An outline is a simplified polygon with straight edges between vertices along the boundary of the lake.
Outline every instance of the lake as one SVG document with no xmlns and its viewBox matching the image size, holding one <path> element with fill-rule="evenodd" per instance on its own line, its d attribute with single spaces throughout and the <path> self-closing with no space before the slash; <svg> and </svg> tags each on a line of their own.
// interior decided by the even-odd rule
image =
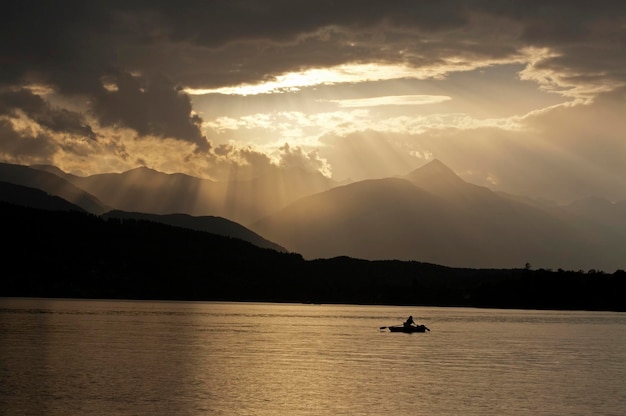
<svg viewBox="0 0 626 416">
<path fill-rule="evenodd" d="M 266 415 L 270 416 L 327 415 L 626 415 L 626 313 L 507 310 L 384 306 L 70 300 L 0 298 L 0 415 Z M 380 327 L 398 324 L 411 315 L 431 332 L 408 334 L 390 332 Z"/>
</svg>

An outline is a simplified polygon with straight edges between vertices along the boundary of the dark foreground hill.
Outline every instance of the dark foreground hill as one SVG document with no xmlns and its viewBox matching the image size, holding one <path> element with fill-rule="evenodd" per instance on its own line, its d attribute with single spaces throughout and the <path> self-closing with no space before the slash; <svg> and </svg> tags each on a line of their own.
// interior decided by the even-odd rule
<svg viewBox="0 0 626 416">
<path fill-rule="evenodd" d="M 343 257 L 306 261 L 300 255 L 261 248 L 242 240 L 141 220 L 106 219 L 87 213 L 64 211 L 47 211 L 0 203 L 0 224 L 3 230 L 3 272 L 0 281 L 0 296 L 143 299 L 211 300 L 422 305 L 550 309 L 626 310 L 622 297 L 626 284 L 626 273 L 620 270 L 612 274 L 590 271 L 558 271 L 522 269 L 459 269 L 411 261 L 372 261 Z"/>
<path fill-rule="evenodd" d="M 87 212 L 76 205 L 71 203 L 60 197 L 48 194 L 41 190 L 5 182 L 0 181 L 0 201 L 17 205 L 45 210 L 60 211 L 74 211 Z"/>
<path fill-rule="evenodd" d="M 287 251 L 285 248 L 265 239 L 257 234 L 239 224 L 221 217 L 209 216 L 202 216 L 196 217 L 185 214 L 173 214 L 163 215 L 113 210 L 101 215 L 103 219 L 115 218 L 123 220 L 128 219 L 143 220 L 166 224 L 173 226 L 207 232 L 224 236 L 232 237 L 251 242 L 259 247 L 273 249 L 277 251 Z"/>
</svg>

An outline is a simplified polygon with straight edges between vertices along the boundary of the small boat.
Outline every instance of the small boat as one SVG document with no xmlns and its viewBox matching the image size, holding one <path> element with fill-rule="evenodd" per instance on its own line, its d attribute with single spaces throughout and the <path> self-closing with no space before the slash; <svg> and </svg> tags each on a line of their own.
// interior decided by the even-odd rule
<svg viewBox="0 0 626 416">
<path fill-rule="evenodd" d="M 382 327 L 379 329 L 383 329 L 387 328 L 391 332 L 415 333 L 423 333 L 431 330 L 424 325 L 409 326 L 401 325 L 395 325 L 397 326 Z"/>
</svg>

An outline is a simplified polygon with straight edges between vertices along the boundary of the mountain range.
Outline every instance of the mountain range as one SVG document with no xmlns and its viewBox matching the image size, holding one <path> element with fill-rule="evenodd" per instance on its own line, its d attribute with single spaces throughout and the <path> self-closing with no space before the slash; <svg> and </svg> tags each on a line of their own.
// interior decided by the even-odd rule
<svg viewBox="0 0 626 416">
<path fill-rule="evenodd" d="M 272 175 L 248 181 L 222 183 L 181 174 L 166 174 L 146 168 L 138 168 L 124 173 L 104 174 L 81 177 L 65 173 L 54 167 L 0 164 L 0 181 L 37 189 L 66 200 L 95 215 L 131 217 L 213 232 L 219 228 L 216 222 L 246 231 L 246 240 L 265 247 L 299 253 L 306 259 L 327 258 L 343 256 L 372 260 L 392 259 L 433 263 L 452 267 L 505 268 L 531 267 L 614 271 L 626 267 L 626 201 L 614 203 L 598 198 L 591 198 L 564 205 L 541 202 L 528 197 L 504 194 L 465 182 L 441 161 L 434 160 L 406 175 L 339 185 L 318 174 L 292 170 L 290 175 Z M 221 234 L 235 236 L 232 231 Z"/>
<path fill-rule="evenodd" d="M 68 174 L 53 166 L 37 165 L 31 168 L 53 174 L 82 190 L 115 209 L 123 211 L 162 214 L 182 213 L 194 216 L 204 216 L 209 215 L 223 217 L 244 225 L 273 212 L 298 198 L 335 187 L 336 183 L 317 172 L 313 173 L 298 169 L 269 172 L 255 179 L 219 182 L 178 173 L 170 174 L 162 173 L 146 167 L 141 167 L 120 173 L 98 174 L 84 177 Z"/>
<path fill-rule="evenodd" d="M 626 262 L 626 236 L 622 221 L 626 204 L 604 204 L 603 208 L 614 215 L 602 215 L 604 222 L 597 218 L 598 211 L 578 203 L 570 206 L 542 205 L 528 200 L 499 193 L 465 182 L 440 161 L 435 160 L 405 176 L 364 181 L 336 188 L 301 199 L 272 215 L 262 219 L 251 226 L 258 233 L 302 254 L 306 258 L 327 258 L 341 253 L 355 258 L 416 260 L 456 267 L 522 267 L 527 263 L 537 267 L 579 269 L 614 269 L 623 267 Z"/>
<path fill-rule="evenodd" d="M 97 215 L 104 219 L 127 219 L 149 221 L 197 231 L 201 231 L 242 240 L 253 244 L 261 248 L 266 248 L 282 252 L 287 252 L 285 248 L 265 239 L 244 226 L 221 217 L 209 216 L 192 216 L 184 213 L 166 214 L 156 214 L 137 212 L 130 212 L 112 209 L 95 197 L 52 173 L 18 165 L 0 164 L 0 201 L 15 205 L 51 211 L 72 211 L 85 212 Z"/>
</svg>

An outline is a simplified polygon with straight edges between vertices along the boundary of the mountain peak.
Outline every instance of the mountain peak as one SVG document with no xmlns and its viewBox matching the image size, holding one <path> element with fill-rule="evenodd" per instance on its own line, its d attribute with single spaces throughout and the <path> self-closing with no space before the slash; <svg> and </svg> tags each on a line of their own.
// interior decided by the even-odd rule
<svg viewBox="0 0 626 416">
<path fill-rule="evenodd" d="M 424 172 L 440 174 L 450 174 L 456 176 L 452 169 L 451 169 L 441 161 L 438 159 L 434 159 L 416 170 L 423 173 Z"/>
<path fill-rule="evenodd" d="M 154 173 L 159 174 L 163 174 L 163 172 L 158 171 L 152 168 L 150 168 L 144 165 L 142 165 L 128 170 L 124 172 L 121 173 L 124 174 L 132 174 L 136 173 L 145 174 L 152 174 Z"/>
<path fill-rule="evenodd" d="M 455 172 L 438 159 L 434 159 L 423 166 L 416 169 L 407 175 L 408 179 L 419 186 L 429 189 L 433 186 L 437 186 L 445 184 L 450 185 L 465 183 Z"/>
</svg>

